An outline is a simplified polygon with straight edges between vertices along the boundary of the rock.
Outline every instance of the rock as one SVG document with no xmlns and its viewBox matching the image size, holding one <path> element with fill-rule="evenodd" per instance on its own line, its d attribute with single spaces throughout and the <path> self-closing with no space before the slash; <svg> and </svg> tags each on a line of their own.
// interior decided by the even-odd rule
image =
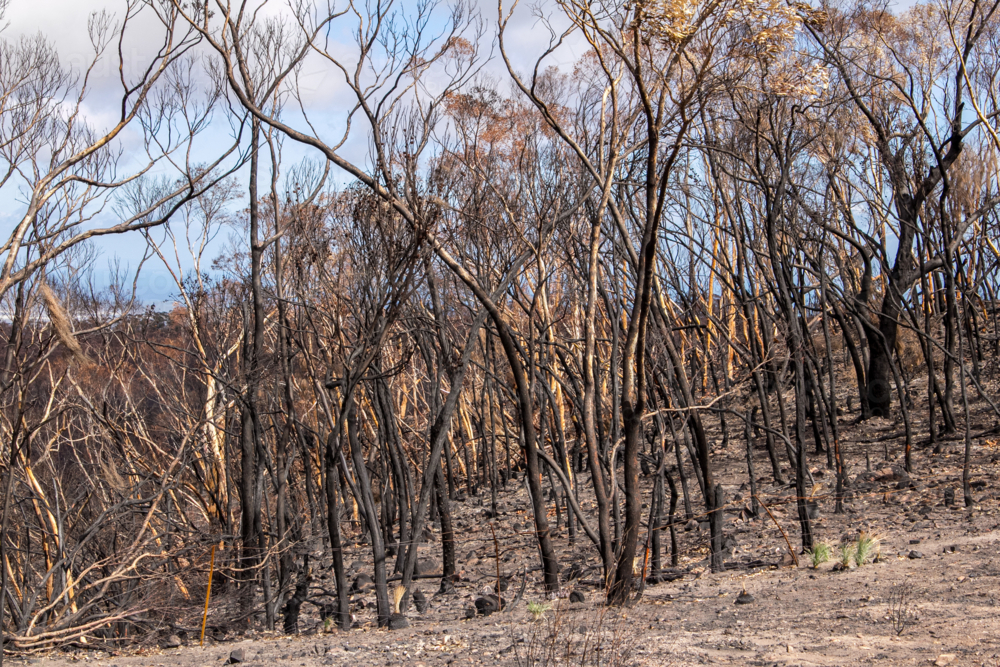
<svg viewBox="0 0 1000 667">
<path fill-rule="evenodd" d="M 911 550 L 908 555 L 908 559 L 920 559 L 924 558 L 924 554 L 922 552 L 915 550 Z"/>
<path fill-rule="evenodd" d="M 388 626 L 390 630 L 399 630 L 410 626 L 408 620 L 403 614 L 392 614 L 389 618 Z"/>
<path fill-rule="evenodd" d="M 373 589 L 374 587 L 374 583 L 370 576 L 364 573 L 362 573 L 357 576 L 352 584 L 351 591 L 353 593 L 363 593 Z"/>
<path fill-rule="evenodd" d="M 952 663 L 956 659 L 956 654 L 940 654 L 935 661 L 934 664 L 937 667 L 943 667 Z"/>
<path fill-rule="evenodd" d="M 430 559 L 418 559 L 415 565 L 414 573 L 418 575 L 426 575 L 435 573 L 436 564 Z"/>
<path fill-rule="evenodd" d="M 954 506 L 955 502 L 955 492 L 954 488 L 946 488 L 944 491 L 944 503 L 946 507 L 950 507 Z"/>
<path fill-rule="evenodd" d="M 245 649 L 240 648 L 234 650 L 230 653 L 229 657 L 225 664 L 237 664 L 245 662 L 246 656 Z"/>
<path fill-rule="evenodd" d="M 487 616 L 502 609 L 502 602 L 499 597 L 494 594 L 489 594 L 476 599 L 474 603 L 476 609 L 479 615 Z"/>
<path fill-rule="evenodd" d="M 178 648 L 182 646 L 182 642 L 180 638 L 175 634 L 171 634 L 166 638 L 162 644 L 163 648 L 167 649 Z"/>
<path fill-rule="evenodd" d="M 429 606 L 428 600 L 425 594 L 418 588 L 413 591 L 412 598 L 418 612 L 421 613 L 425 612 Z"/>
<path fill-rule="evenodd" d="M 581 603 L 585 601 L 585 596 L 581 591 L 575 590 L 570 593 L 569 598 L 570 602 Z"/>
<path fill-rule="evenodd" d="M 897 482 L 897 489 L 903 489 L 913 487 L 914 484 L 909 474 L 904 467 L 897 464 L 893 464 L 892 469 L 894 474 L 894 478 Z"/>
<path fill-rule="evenodd" d="M 365 565 L 363 561 L 357 560 L 352 562 L 349 568 L 350 572 L 359 572 L 364 569 Z"/>
<path fill-rule="evenodd" d="M 736 604 L 744 605 L 753 603 L 755 600 L 753 596 L 749 593 L 744 590 L 736 599 Z"/>
</svg>

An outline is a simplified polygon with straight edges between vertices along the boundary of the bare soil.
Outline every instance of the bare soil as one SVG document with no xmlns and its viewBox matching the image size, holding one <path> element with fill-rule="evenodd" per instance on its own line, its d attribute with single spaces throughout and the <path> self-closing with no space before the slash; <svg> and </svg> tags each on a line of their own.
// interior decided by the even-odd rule
<svg viewBox="0 0 1000 667">
<path fill-rule="evenodd" d="M 810 455 L 816 480 L 826 486 L 818 495 L 821 514 L 814 527 L 818 539 L 830 544 L 835 558 L 813 570 L 803 554 L 793 566 L 784 538 L 767 514 L 752 520 L 738 512 L 748 504 L 743 440 L 714 454 L 729 503 L 724 529 L 736 542 L 727 559 L 734 569 L 714 574 L 707 571 L 707 524 L 679 528 L 680 558 L 674 581 L 647 586 L 640 602 L 624 611 L 603 607 L 597 553 L 581 530 L 571 545 L 564 525 L 556 538 L 564 574 L 575 564 L 583 573 L 564 589 L 583 592 L 585 601 L 545 600 L 525 489 L 513 484 L 502 494 L 496 526 L 502 571 L 516 590 L 525 569 L 528 589 L 514 608 L 486 617 L 465 618 L 475 599 L 496 577 L 495 547 L 487 518 L 489 491 L 453 504 L 461 580 L 452 594 L 437 594 L 437 579 L 418 582 L 431 601 L 425 613 L 409 608 L 409 628 L 393 631 L 374 628 L 374 595 L 357 596 L 357 628 L 349 632 L 326 631 L 314 605 L 305 604 L 298 636 L 215 629 L 200 648 L 196 631 L 180 632 L 182 647 L 163 649 L 165 635 L 116 652 L 96 647 L 7 660 L 12 664 L 42 664 L 53 667 L 82 662 L 119 667 L 223 665 L 233 651 L 243 649 L 246 665 L 436 665 L 598 664 L 607 665 L 959 665 L 1000 667 L 1000 448 L 993 414 L 984 409 L 976 413 L 973 473 L 975 506 L 962 507 L 961 472 L 963 445 L 961 437 L 946 442 L 937 455 L 927 443 L 915 443 L 912 485 L 900 482 L 902 424 L 875 419 L 858 425 L 849 414 L 842 417 L 842 445 L 852 482 L 844 514 L 834 514 L 833 473 L 825 468 L 826 455 Z M 792 488 L 772 485 L 765 451 L 754 452 L 760 493 L 798 551 L 800 546 Z M 854 541 L 862 530 L 880 541 L 878 561 L 835 572 L 839 545 Z M 366 546 L 355 545 L 346 560 L 357 571 L 371 571 Z M 436 532 L 422 549 L 422 556 L 440 564 L 440 535 Z M 333 589 L 331 574 L 314 570 L 314 589 Z M 527 611 L 528 601 L 551 605 L 539 621 Z M 945 489 L 955 490 L 955 506 L 945 506 Z M 744 589 L 754 600 L 747 604 L 735 604 Z M 906 594 L 902 609 L 891 604 L 901 591 Z M 664 548 L 669 551 L 669 532 L 663 531 Z M 916 424 L 917 441 L 927 431 Z"/>
</svg>

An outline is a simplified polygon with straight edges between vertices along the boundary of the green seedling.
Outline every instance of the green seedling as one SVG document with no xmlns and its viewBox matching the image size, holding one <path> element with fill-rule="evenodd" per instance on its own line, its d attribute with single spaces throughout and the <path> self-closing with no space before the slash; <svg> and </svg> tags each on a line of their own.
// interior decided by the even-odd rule
<svg viewBox="0 0 1000 667">
<path fill-rule="evenodd" d="M 821 564 L 830 560 L 831 554 L 831 550 L 829 545 L 823 542 L 820 542 L 815 544 L 813 548 L 807 553 L 809 557 L 813 569 L 817 569 Z"/>
<path fill-rule="evenodd" d="M 853 544 L 843 544 L 839 549 L 839 563 L 844 569 L 849 568 L 855 550 Z"/>
<path fill-rule="evenodd" d="M 544 615 L 552 606 L 546 603 L 534 602 L 528 602 L 528 611 L 532 614 L 533 620 L 538 621 L 544 618 Z"/>
<path fill-rule="evenodd" d="M 876 556 L 879 550 L 879 539 L 867 532 L 862 532 L 859 536 L 854 546 L 853 558 L 855 565 L 859 567 L 871 560 Z"/>
</svg>

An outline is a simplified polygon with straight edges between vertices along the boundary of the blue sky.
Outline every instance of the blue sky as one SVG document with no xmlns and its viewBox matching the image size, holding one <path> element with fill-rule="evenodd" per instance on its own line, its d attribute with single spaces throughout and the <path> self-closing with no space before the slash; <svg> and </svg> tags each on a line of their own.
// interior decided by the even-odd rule
<svg viewBox="0 0 1000 667">
<path fill-rule="evenodd" d="M 43 34 L 56 45 L 63 63 L 79 69 L 91 61 L 92 51 L 86 29 L 88 18 L 93 12 L 105 10 L 120 17 L 125 7 L 125 0 L 14 0 L 6 14 L 7 25 L 2 38 L 15 39 L 22 35 Z M 307 108 L 321 136 L 327 139 L 339 136 L 343 128 L 344 110 L 351 100 L 338 83 L 338 77 L 316 59 L 307 64 L 302 76 Z M 114 122 L 119 105 L 117 59 L 113 54 L 98 63 L 92 76 L 92 90 L 84 105 L 86 115 L 96 127 L 106 127 Z M 518 9 L 508 35 L 509 54 L 522 60 L 516 66 L 527 67 L 544 47 L 548 36 L 534 18 L 531 5 L 523 4 Z M 126 74 L 147 64 L 161 42 L 162 26 L 146 12 L 129 28 L 123 47 Z M 104 268 L 116 258 L 134 269 L 145 250 L 145 243 L 137 235 L 101 238 L 96 244 L 102 256 L 96 268 L 97 277 L 109 275 Z M 155 260 L 148 263 L 140 280 L 140 298 L 147 302 L 168 305 L 175 290 L 169 274 Z M 228 124 L 222 121 L 198 142 L 196 160 L 208 160 L 229 143 Z M 8 185 L 0 194 L 0 228 L 6 231 L 20 215 L 17 192 Z M 364 165 L 367 151 L 367 139 L 363 128 L 358 126 L 341 152 L 344 156 Z M 283 161 L 289 166 L 304 158 L 318 159 L 318 153 L 286 141 Z M 495 36 L 496 4 L 479 0 L 482 14 L 488 23 L 484 39 L 491 42 Z M 569 45 L 551 65 L 570 66 L 578 51 Z M 506 73 L 497 57 L 485 68 L 507 87 Z M 220 252 L 228 243 L 229 231 L 220 234 L 211 252 Z M 126 161 L 131 160 L 133 170 L 141 164 L 143 155 L 126 152 Z M 348 52 L 354 48 L 346 34 L 335 48 Z M 125 148 L 142 148 L 136 136 L 125 136 Z M 403 0 L 397 5 L 403 10 L 411 10 L 415 5 L 414 0 Z M 288 6 L 282 1 L 268 4 L 277 13 Z M 344 174 L 335 173 L 331 176 L 339 185 L 347 181 Z M 246 205 L 246 198 L 233 206 L 240 209 Z M 245 181 L 245 171 L 239 176 Z M 296 126 L 306 129 L 299 121 Z"/>
<path fill-rule="evenodd" d="M 7 26 L 1 37 L 11 40 L 40 33 L 56 46 L 63 64 L 79 71 L 90 65 L 94 55 L 87 31 L 88 21 L 94 12 L 108 11 L 120 21 L 127 5 L 123 0 L 14 0 L 6 16 Z M 312 59 L 306 66 L 300 78 L 305 95 L 305 105 L 319 135 L 330 142 L 339 138 L 344 128 L 345 110 L 353 99 L 330 67 L 318 59 Z M 95 128 L 104 129 L 114 125 L 119 111 L 120 89 L 117 55 L 113 49 L 94 66 L 90 79 L 90 91 L 83 105 L 83 113 Z M 125 75 L 136 74 L 147 66 L 162 41 L 163 27 L 147 9 L 130 24 L 122 47 Z M 102 254 L 94 271 L 99 281 L 111 274 L 106 268 L 110 262 L 118 260 L 134 268 L 146 250 L 142 237 L 131 235 L 102 238 L 93 242 Z M 174 290 L 169 273 L 156 260 L 146 263 L 140 282 L 140 298 L 148 302 L 169 303 Z M 231 143 L 228 124 L 221 113 L 216 126 L 196 142 L 194 162 L 212 160 Z M 8 232 L 23 213 L 22 184 L 7 185 L 0 194 L 0 228 Z M 145 163 L 141 137 L 127 129 L 121 138 L 125 151 L 123 163 L 126 170 L 141 168 Z M 341 151 L 344 156 L 361 165 L 366 162 L 368 143 L 363 125 L 356 123 L 350 138 Z M 318 159 L 319 153 L 285 140 L 283 155 L 285 168 L 305 158 Z M 523 11 L 515 31 L 515 41 L 528 40 L 533 32 L 533 20 L 528 11 Z M 340 29 L 341 41 L 333 44 L 333 50 L 349 53 L 355 49 L 350 36 Z M 229 233 L 221 233 L 212 252 L 221 252 L 228 242 Z M 276 13 L 288 10 L 285 2 L 270 2 L 265 10 Z M 495 19 L 496 6 L 485 3 L 483 13 L 486 20 Z M 343 184 L 349 180 L 344 173 L 331 173 L 334 183 Z M 397 5 L 403 12 L 412 10 L 416 3 L 405 0 Z M 496 31 L 491 22 L 484 37 L 491 42 Z M 233 204 L 238 209 L 246 206 L 246 198 Z M 307 130 L 299 117 L 292 124 Z M 489 66 L 496 70 L 502 66 L 498 60 Z M 246 168 L 238 176 L 245 183 Z M 166 168 L 159 173 L 172 173 Z"/>
</svg>

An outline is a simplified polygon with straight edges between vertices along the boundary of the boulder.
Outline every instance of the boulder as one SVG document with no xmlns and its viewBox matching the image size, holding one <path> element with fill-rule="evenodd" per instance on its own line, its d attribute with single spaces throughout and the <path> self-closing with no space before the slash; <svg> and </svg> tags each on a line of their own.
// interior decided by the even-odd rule
<svg viewBox="0 0 1000 667">
<path fill-rule="evenodd" d="M 410 626 L 408 620 L 403 614 L 392 614 L 389 618 L 388 626 L 390 630 L 399 630 Z"/>
<path fill-rule="evenodd" d="M 364 573 L 360 573 L 354 580 L 351 587 L 351 593 L 364 593 L 373 589 L 374 589 L 374 583 L 370 576 Z"/>
<path fill-rule="evenodd" d="M 424 575 L 433 574 L 441 571 L 433 560 L 429 559 L 418 559 L 415 565 L 414 573 L 418 575 Z"/>
<path fill-rule="evenodd" d="M 429 606 L 428 600 L 425 594 L 418 588 L 413 591 L 412 598 L 415 606 L 418 612 L 421 613 L 425 612 Z"/>
<path fill-rule="evenodd" d="M 501 610 L 503 602 L 496 594 L 488 594 L 476 599 L 474 603 L 476 609 L 479 615 L 486 616 Z"/>
</svg>

